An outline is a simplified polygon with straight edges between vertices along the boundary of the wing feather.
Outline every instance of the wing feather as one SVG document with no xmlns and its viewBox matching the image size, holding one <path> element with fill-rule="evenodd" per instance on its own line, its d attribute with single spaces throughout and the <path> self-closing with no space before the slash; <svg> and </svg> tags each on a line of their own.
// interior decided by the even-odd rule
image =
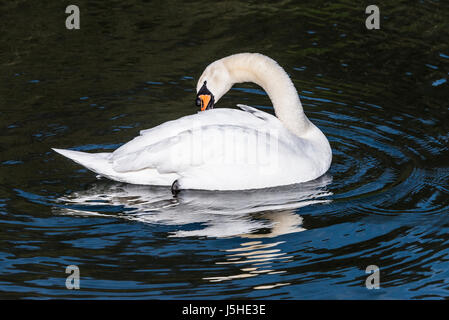
<svg viewBox="0 0 449 320">
<path fill-rule="evenodd" d="M 262 152 L 274 151 L 274 147 L 281 148 L 284 156 L 290 153 L 294 155 L 294 151 L 284 144 L 279 144 L 280 138 L 263 127 L 257 128 L 251 128 L 235 125 L 211 125 L 185 131 L 134 152 L 113 158 L 113 169 L 119 172 L 135 171 L 147 168 L 155 168 L 161 173 L 176 173 L 181 174 L 193 168 L 205 165 L 243 164 L 257 163 L 257 156 Z"/>
</svg>

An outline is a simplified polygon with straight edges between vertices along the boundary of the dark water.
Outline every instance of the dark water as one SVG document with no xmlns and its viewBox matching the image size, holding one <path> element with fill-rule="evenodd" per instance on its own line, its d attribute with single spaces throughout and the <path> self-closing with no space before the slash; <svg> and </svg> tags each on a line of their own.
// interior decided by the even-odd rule
<svg viewBox="0 0 449 320">
<path fill-rule="evenodd" d="M 269 3 L 230 1 L 208 4 L 201 1 L 178 2 L 168 1 L 76 1 L 81 10 L 81 30 L 65 30 L 65 2 L 3 1 L 0 5 L 0 298 L 163 298 L 378 299 L 449 298 L 449 49 L 449 6 L 442 1 L 378 1 L 381 12 L 381 29 L 369 31 L 365 29 L 365 3 L 314 1 L 314 5 L 286 1 Z M 53 147 L 90 151 L 111 151 L 137 135 L 139 131 L 197 111 L 194 102 L 196 81 L 207 64 L 226 55 L 245 51 L 265 53 L 279 62 L 290 75 L 300 95 L 307 115 L 329 138 L 334 154 L 331 170 L 321 179 L 297 186 L 247 192 L 183 192 L 175 199 L 168 188 L 133 186 L 96 179 L 95 175 L 49 150 Z M 254 85 L 238 85 L 219 101 L 218 107 L 233 107 L 237 102 L 270 109 L 270 99 Z M 80 290 L 66 290 L 66 266 L 78 265 L 81 277 Z M 376 264 L 380 269 L 380 289 L 367 290 L 365 267 Z"/>
</svg>

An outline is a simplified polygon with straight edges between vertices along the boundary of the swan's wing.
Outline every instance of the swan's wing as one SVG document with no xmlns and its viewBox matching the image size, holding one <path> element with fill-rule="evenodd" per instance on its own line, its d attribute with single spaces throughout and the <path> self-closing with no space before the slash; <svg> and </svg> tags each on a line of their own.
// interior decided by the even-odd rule
<svg viewBox="0 0 449 320">
<path fill-rule="evenodd" d="M 239 110 L 223 108 L 209 110 L 192 115 L 185 116 L 175 120 L 169 121 L 150 129 L 140 131 L 140 135 L 123 145 L 113 152 L 112 158 L 117 158 L 144 149 L 149 146 L 171 137 L 175 137 L 182 132 L 189 130 L 194 130 L 201 127 L 216 125 L 235 125 L 252 128 L 259 127 L 266 127 L 265 121 L 269 119 L 270 125 L 274 125 L 276 121 L 279 122 L 277 118 L 251 107 L 245 107 L 244 112 Z"/>
<path fill-rule="evenodd" d="M 184 131 L 192 128 L 196 123 L 194 119 L 196 115 L 190 115 L 174 120 L 168 121 L 155 127 L 145 130 L 140 131 L 140 135 L 123 145 L 117 149 L 112 153 L 112 158 L 120 157 L 140 150 L 150 145 L 154 144 L 167 138 L 175 136 L 180 133 Z"/>
<path fill-rule="evenodd" d="M 181 175 L 195 167 L 208 166 L 214 166 L 218 168 L 223 165 L 231 165 L 236 163 L 245 165 L 257 163 L 255 157 L 261 152 L 267 152 L 271 150 L 277 155 L 280 151 L 283 156 L 290 156 L 295 157 L 295 150 L 291 148 L 289 144 L 282 143 L 277 131 L 268 129 L 263 126 L 256 128 L 234 125 L 211 125 L 184 131 L 175 136 L 167 138 L 132 153 L 116 155 L 112 157 L 113 169 L 118 172 L 136 171 L 148 168 L 155 168 L 161 173 L 176 173 Z"/>
<path fill-rule="evenodd" d="M 266 112 L 260 110 L 256 108 L 246 105 L 241 104 L 237 104 L 237 108 L 238 107 L 244 111 L 249 113 L 258 118 L 271 123 L 272 122 L 274 121 L 278 122 L 278 119 L 274 116 Z"/>
</svg>

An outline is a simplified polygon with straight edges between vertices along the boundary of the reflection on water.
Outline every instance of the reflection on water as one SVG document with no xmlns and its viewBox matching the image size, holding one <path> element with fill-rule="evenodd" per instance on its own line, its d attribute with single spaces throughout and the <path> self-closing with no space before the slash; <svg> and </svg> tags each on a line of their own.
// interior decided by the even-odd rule
<svg viewBox="0 0 449 320">
<path fill-rule="evenodd" d="M 325 203 L 330 201 L 326 197 L 332 194 L 325 188 L 332 180 L 329 175 L 324 175 L 319 179 L 306 183 L 289 186 L 257 190 L 217 192 L 207 191 L 185 190 L 173 197 L 169 188 L 113 183 L 98 184 L 84 192 L 75 192 L 69 195 L 58 199 L 59 206 L 53 208 L 56 214 L 75 215 L 112 216 L 134 221 L 152 224 L 179 225 L 199 224 L 203 228 L 185 231 L 176 231 L 170 236 L 181 237 L 197 236 L 216 237 L 226 237 L 237 236 L 251 238 L 268 238 L 289 233 L 303 231 L 301 227 L 302 219 L 294 210 L 312 204 Z"/>
<path fill-rule="evenodd" d="M 287 272 L 284 270 L 274 270 L 270 268 L 272 266 L 269 264 L 275 260 L 288 262 L 288 259 L 293 257 L 287 255 L 279 249 L 275 247 L 284 242 L 270 242 L 264 243 L 261 241 L 253 241 L 249 242 L 242 242 L 238 248 L 226 249 L 226 260 L 217 262 L 218 265 L 227 264 L 235 264 L 239 265 L 239 272 L 236 274 L 224 276 L 225 275 L 203 278 L 212 282 L 217 282 L 242 278 L 254 277 L 261 274 L 269 274 L 267 275 L 281 274 Z M 287 224 L 288 229 L 287 232 L 299 232 L 305 230 L 305 229 L 298 227 L 297 222 L 301 223 L 302 220 L 299 216 L 298 219 L 291 219 Z M 254 289 L 269 289 L 280 286 L 288 285 L 290 283 L 272 283 L 274 284 L 255 286 Z M 296 220 L 293 224 L 295 225 L 294 230 L 291 229 L 292 225 L 290 225 L 291 220 Z M 280 224 L 285 223 L 285 219 L 282 221 L 275 221 Z M 262 235 L 257 235 L 258 238 L 262 238 Z M 292 215 L 286 219 L 294 217 Z M 269 236 L 274 236 L 270 232 Z"/>
<path fill-rule="evenodd" d="M 311 182 L 287 186 L 258 190 L 215 192 L 209 191 L 183 190 L 174 198 L 168 188 L 114 183 L 98 184 L 84 192 L 75 192 L 67 196 L 57 199 L 58 205 L 53 208 L 55 214 L 87 216 L 105 216 L 114 217 L 151 224 L 182 225 L 198 224 L 202 228 L 173 232 L 170 237 L 238 237 L 242 239 L 240 246 L 221 250 L 225 252 L 224 260 L 215 262 L 217 265 L 234 264 L 239 266 L 239 272 L 235 274 L 204 277 L 203 279 L 212 282 L 253 277 L 263 274 L 271 275 L 284 273 L 284 270 L 272 270 L 270 263 L 274 261 L 287 261 L 291 258 L 277 246 L 283 242 L 269 240 L 281 235 L 304 231 L 302 218 L 298 213 L 297 209 L 310 205 L 331 202 L 327 197 L 333 194 L 325 188 L 332 182 L 331 176 L 327 174 Z M 255 286 L 254 289 L 269 289 L 290 284 L 289 283 L 279 282 Z M 260 239 L 256 241 L 249 241 L 245 239 Z"/>
</svg>

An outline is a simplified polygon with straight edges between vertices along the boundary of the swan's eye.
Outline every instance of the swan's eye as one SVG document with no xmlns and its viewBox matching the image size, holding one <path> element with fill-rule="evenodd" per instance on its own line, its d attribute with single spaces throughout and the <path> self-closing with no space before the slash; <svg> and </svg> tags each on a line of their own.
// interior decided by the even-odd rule
<svg viewBox="0 0 449 320">
<path fill-rule="evenodd" d="M 198 96 L 196 99 L 196 106 L 199 107 L 201 106 L 201 100 Z"/>
</svg>

